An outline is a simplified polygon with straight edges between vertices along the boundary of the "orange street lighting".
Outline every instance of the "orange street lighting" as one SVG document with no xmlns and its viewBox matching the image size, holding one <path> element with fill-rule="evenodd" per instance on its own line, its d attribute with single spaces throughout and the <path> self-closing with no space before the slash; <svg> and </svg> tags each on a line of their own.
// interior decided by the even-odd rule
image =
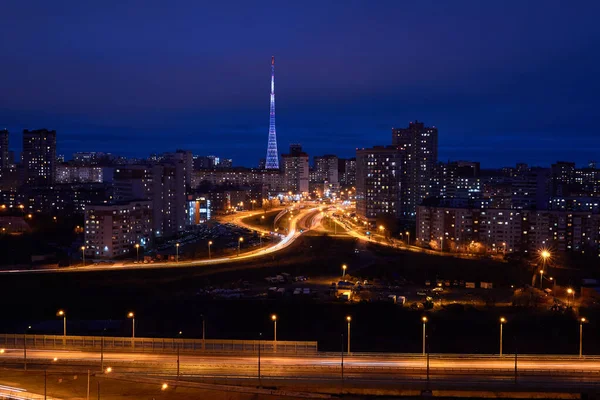
<svg viewBox="0 0 600 400">
<path fill-rule="evenodd" d="M 345 276 L 346 271 L 347 267 L 347 265 L 345 264 L 343 265 L 342 266 L 342 272 L 343 270 L 342 278 L 346 277 Z"/>
<path fill-rule="evenodd" d="M 0 354 L 4 354 L 5 350 L 6 349 L 0 349 Z"/>
<path fill-rule="evenodd" d="M 424 357 L 426 354 L 426 325 L 428 320 L 426 316 L 423 316 L 422 319 L 423 326 L 422 335 L 422 353 Z"/>
<path fill-rule="evenodd" d="M 213 243 L 212 241 L 208 241 L 208 254 L 210 260 L 211 258 L 211 246 Z"/>
<path fill-rule="evenodd" d="M 240 237 L 238 240 L 238 258 L 240 255 L 241 243 L 242 243 L 244 239 L 242 238 L 244 237 Z"/>
<path fill-rule="evenodd" d="M 178 262 L 179 255 L 179 251 L 180 243 L 176 243 L 176 262 Z"/>
<path fill-rule="evenodd" d="M 352 320 L 351 316 L 347 316 L 346 318 L 348 325 L 348 336 L 347 351 L 349 355 L 350 353 L 350 332 L 351 320 Z"/>
<path fill-rule="evenodd" d="M 278 341 L 277 340 L 277 315 L 273 314 L 272 316 L 271 314 L 271 318 L 274 324 L 274 342 Z"/>
<path fill-rule="evenodd" d="M 587 322 L 586 318 L 585 317 L 581 317 L 579 321 L 580 322 L 579 339 L 579 356 L 580 358 L 583 356 L 582 347 L 582 342 L 583 328 L 583 324 Z"/>
<path fill-rule="evenodd" d="M 501 358 L 503 354 L 503 324 L 506 323 L 506 319 L 503 317 L 501 317 L 500 320 L 500 338 L 499 345 L 500 349 L 499 354 Z"/>
<path fill-rule="evenodd" d="M 55 356 L 53 359 L 53 362 L 57 362 L 58 360 L 57 356 L 56 358 Z"/>
<path fill-rule="evenodd" d="M 135 338 L 135 316 L 134 312 L 130 311 L 127 315 L 127 318 L 131 318 L 132 320 L 132 339 Z"/>
<path fill-rule="evenodd" d="M 168 385 L 167 383 L 163 383 L 161 387 L 161 391 L 162 389 L 163 391 L 168 389 Z"/>
<path fill-rule="evenodd" d="M 56 315 L 60 317 L 63 317 L 63 336 L 66 337 L 66 315 L 65 311 L 61 309 L 61 310 L 58 311 Z"/>
<path fill-rule="evenodd" d="M 107 373 L 113 372 L 112 371 L 112 367 L 107 367 L 105 371 Z"/>
</svg>

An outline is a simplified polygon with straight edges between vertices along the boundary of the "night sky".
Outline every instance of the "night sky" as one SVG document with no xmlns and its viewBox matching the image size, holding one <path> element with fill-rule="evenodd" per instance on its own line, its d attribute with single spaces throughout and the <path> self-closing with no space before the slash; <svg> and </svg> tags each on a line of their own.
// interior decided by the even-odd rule
<svg viewBox="0 0 600 400">
<path fill-rule="evenodd" d="M 560 159 L 584 163 L 592 159 L 600 161 L 600 139 L 597 121 L 600 110 L 600 1 L 347 1 L 149 1 L 41 1 L 3 1 L 1 10 L 0 125 L 12 131 L 11 146 L 20 152 L 21 130 L 45 127 L 58 130 L 58 152 L 68 157 L 75 151 L 102 151 L 136 157 L 183 147 L 201 155 L 213 154 L 233 158 L 236 165 L 256 165 L 266 152 L 268 127 L 270 58 L 276 56 L 277 130 L 280 154 L 292 143 L 299 142 L 311 156 L 331 153 L 351 157 L 355 148 L 391 143 L 391 126 L 404 126 L 416 118 L 440 129 L 439 160 L 457 159 L 480 160 L 483 167 L 512 165 L 517 162 L 545 165 Z"/>
</svg>

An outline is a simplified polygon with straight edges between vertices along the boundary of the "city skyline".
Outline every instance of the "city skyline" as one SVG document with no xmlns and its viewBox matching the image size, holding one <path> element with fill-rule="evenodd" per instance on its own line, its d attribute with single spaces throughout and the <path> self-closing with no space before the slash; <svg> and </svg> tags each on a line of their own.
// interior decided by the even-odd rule
<svg viewBox="0 0 600 400">
<path fill-rule="evenodd" d="M 574 160 L 581 165 L 594 158 L 599 147 L 594 112 L 599 108 L 596 93 L 600 81 L 591 71 L 597 70 L 599 61 L 593 50 L 600 37 L 593 16 L 598 5 L 588 1 L 565 10 L 556 2 L 516 4 L 510 7 L 464 2 L 443 6 L 379 3 L 374 7 L 359 1 L 340 5 L 332 2 L 315 11 L 316 3 L 298 10 L 292 5 L 266 5 L 256 10 L 240 3 L 231 14 L 229 7 L 214 5 L 200 11 L 188 2 L 181 12 L 159 6 L 135 7 L 135 2 L 106 11 L 90 5 L 73 5 L 60 11 L 39 2 L 41 17 L 31 16 L 22 5 L 10 4 L 1 19 L 13 36 L 0 47 L 8 57 L 0 82 L 4 96 L 0 103 L 0 123 L 15 135 L 14 143 L 19 143 L 22 129 L 56 129 L 61 153 L 96 150 L 131 156 L 147 155 L 166 147 L 186 148 L 200 154 L 221 154 L 243 165 L 253 165 L 263 157 L 267 102 L 267 60 L 273 54 L 278 55 L 278 119 L 280 148 L 299 141 L 310 155 L 333 153 L 350 158 L 356 149 L 386 143 L 391 128 L 419 119 L 440 129 L 440 160 L 485 159 L 490 168 L 522 162 L 543 166 L 560 159 Z M 250 21 L 249 29 L 238 27 L 240 19 Z M 406 23 L 397 25 L 397 15 L 406 15 Z M 23 17 L 36 23 L 29 24 L 14 23 Z M 577 29 L 563 21 L 578 20 Z M 346 35 L 345 46 L 339 46 L 340 35 Z M 224 35 L 208 34 L 226 27 Z M 564 134 L 578 140 L 564 143 Z M 219 16 L 220 26 L 208 16 Z M 44 63 L 34 61 L 44 55 Z M 48 28 L 61 25 L 61 31 Z M 298 32 L 295 25 L 307 27 Z M 336 18 L 325 17 L 335 11 Z"/>
</svg>

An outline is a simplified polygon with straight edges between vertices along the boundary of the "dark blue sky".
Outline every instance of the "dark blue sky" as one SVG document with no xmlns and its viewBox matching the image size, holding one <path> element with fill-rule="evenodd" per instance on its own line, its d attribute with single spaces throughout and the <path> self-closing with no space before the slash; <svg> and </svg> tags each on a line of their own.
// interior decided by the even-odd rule
<svg viewBox="0 0 600 400">
<path fill-rule="evenodd" d="M 581 163 L 599 158 L 600 140 L 597 118 L 600 110 L 600 1 L 328 1 L 97 1 L 3 1 L 0 23 L 2 29 L 0 79 L 0 124 L 15 132 L 11 137 L 12 146 L 20 150 L 21 129 L 46 127 L 58 130 L 59 154 L 93 150 L 133 156 L 184 148 L 199 154 L 213 154 L 234 158 L 235 164 L 254 165 L 265 155 L 268 129 L 270 56 L 276 55 L 277 129 L 280 153 L 292 142 L 300 142 L 310 155 L 333 153 L 352 157 L 355 148 L 390 143 L 390 128 L 418 118 L 440 129 L 440 159 L 481 160 L 484 167 L 508 165 L 521 161 L 544 165 L 560 159 Z"/>
</svg>

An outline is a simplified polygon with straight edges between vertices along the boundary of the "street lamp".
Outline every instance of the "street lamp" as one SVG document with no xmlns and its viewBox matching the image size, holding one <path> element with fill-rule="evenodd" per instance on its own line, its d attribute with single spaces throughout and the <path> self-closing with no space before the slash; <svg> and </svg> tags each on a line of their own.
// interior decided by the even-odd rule
<svg viewBox="0 0 600 400">
<path fill-rule="evenodd" d="M 135 316 L 134 312 L 129 312 L 127 315 L 127 317 L 132 319 L 132 338 L 135 338 Z"/>
<path fill-rule="evenodd" d="M 136 262 L 139 263 L 139 250 L 140 246 L 139 243 L 137 243 L 135 244 L 136 252 Z"/>
<path fill-rule="evenodd" d="M 572 288 L 568 288 L 567 291 L 568 296 L 567 299 L 567 306 L 569 306 L 571 305 L 569 301 L 569 296 L 572 296 L 573 302 L 574 304 L 574 290 Z"/>
<path fill-rule="evenodd" d="M 540 289 L 543 289 L 543 278 L 544 270 L 542 270 L 544 269 L 540 270 Z"/>
<path fill-rule="evenodd" d="M 277 315 L 273 314 L 272 316 L 271 314 L 271 318 L 274 324 L 274 342 L 278 341 L 277 340 Z"/>
<path fill-rule="evenodd" d="M 259 237 L 259 246 L 262 246 L 262 239 L 264 236 L 265 235 L 264 232 L 260 234 Z"/>
<path fill-rule="evenodd" d="M 407 245 L 410 246 L 410 233 L 411 232 L 407 231 L 405 233 L 407 236 Z"/>
<path fill-rule="evenodd" d="M 80 248 L 82 252 L 83 267 L 84 265 L 85 267 L 85 246 L 81 246 L 81 248 Z"/>
<path fill-rule="evenodd" d="M 346 318 L 348 325 L 348 342 L 347 353 L 350 354 L 350 332 L 351 316 L 347 316 Z"/>
<path fill-rule="evenodd" d="M 343 271 L 342 278 L 346 277 L 345 276 L 345 274 L 347 269 L 347 265 L 345 264 L 343 264 L 342 267 L 342 273 Z"/>
<path fill-rule="evenodd" d="M 585 317 L 581 317 L 579 321 L 580 322 L 579 337 L 579 357 L 581 358 L 583 354 L 582 351 L 582 340 L 583 328 L 583 324 L 587 322 L 586 318 Z"/>
<path fill-rule="evenodd" d="M 178 262 L 178 257 L 180 244 L 178 243 L 176 243 L 176 262 Z"/>
<path fill-rule="evenodd" d="M 506 323 L 506 319 L 503 317 L 501 317 L 500 320 L 500 336 L 499 347 L 500 349 L 499 354 L 501 358 L 503 354 L 503 324 Z"/>
<path fill-rule="evenodd" d="M 243 241 L 244 240 L 243 237 L 240 237 L 238 241 L 238 254 L 237 254 L 239 258 L 240 254 L 241 244 Z"/>
<path fill-rule="evenodd" d="M 424 357 L 426 353 L 426 325 L 428 321 L 427 317 L 423 315 L 422 320 L 423 324 L 422 341 L 422 351 Z"/>
<path fill-rule="evenodd" d="M 208 254 L 210 260 L 211 258 L 211 246 L 213 243 L 212 241 L 208 241 Z"/>
<path fill-rule="evenodd" d="M 63 336 L 66 337 L 66 314 L 64 310 L 59 310 L 56 315 L 63 318 Z"/>
</svg>

